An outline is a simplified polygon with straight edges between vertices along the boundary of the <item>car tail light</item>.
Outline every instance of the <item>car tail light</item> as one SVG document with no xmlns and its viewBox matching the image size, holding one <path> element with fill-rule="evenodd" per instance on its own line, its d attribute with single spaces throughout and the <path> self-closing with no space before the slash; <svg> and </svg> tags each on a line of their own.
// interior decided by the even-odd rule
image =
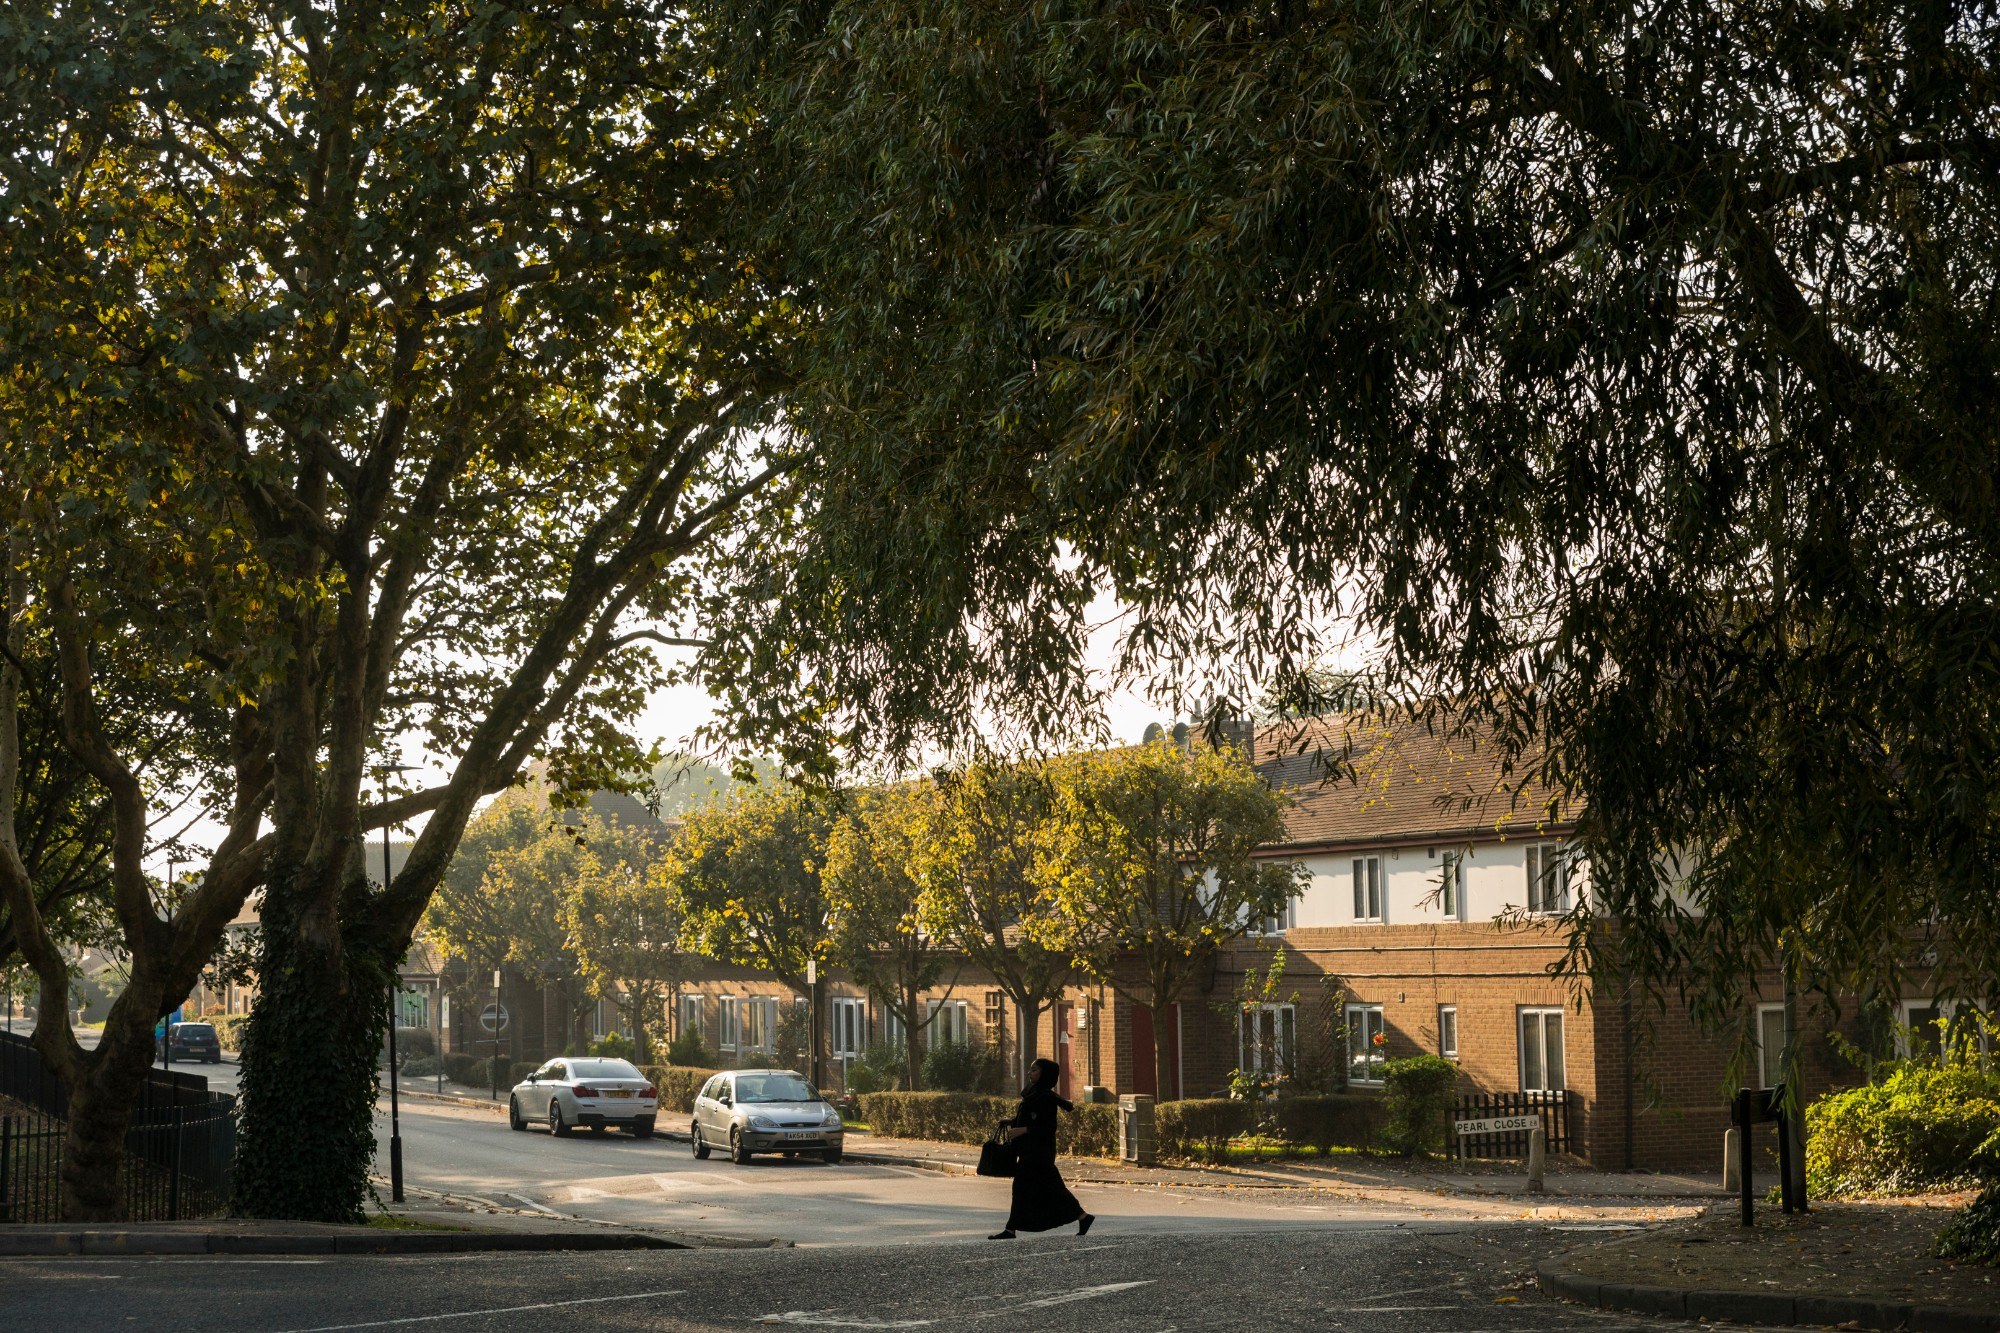
<svg viewBox="0 0 2000 1333">
<path fill-rule="evenodd" d="M 647 1085 L 639 1090 L 637 1095 L 642 1098 L 657 1098 L 657 1088 L 652 1085 Z"/>
<path fill-rule="evenodd" d="M 593 1087 L 578 1085 L 572 1089 L 575 1096 L 582 1097 L 596 1097 L 599 1091 Z"/>
</svg>

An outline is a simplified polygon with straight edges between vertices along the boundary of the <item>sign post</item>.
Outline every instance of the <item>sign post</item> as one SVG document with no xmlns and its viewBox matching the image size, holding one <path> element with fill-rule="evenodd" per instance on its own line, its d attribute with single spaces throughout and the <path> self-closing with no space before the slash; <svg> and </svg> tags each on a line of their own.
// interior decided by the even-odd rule
<svg viewBox="0 0 2000 1333">
<path fill-rule="evenodd" d="M 497 1101 L 498 1085 L 498 1056 L 500 1052 L 500 1036 L 508 1025 L 508 1014 L 500 999 L 502 972 L 497 966 L 493 973 L 494 1002 L 481 1012 L 480 1025 L 492 1034 L 492 1055 L 490 1060 L 491 1100 Z"/>
</svg>

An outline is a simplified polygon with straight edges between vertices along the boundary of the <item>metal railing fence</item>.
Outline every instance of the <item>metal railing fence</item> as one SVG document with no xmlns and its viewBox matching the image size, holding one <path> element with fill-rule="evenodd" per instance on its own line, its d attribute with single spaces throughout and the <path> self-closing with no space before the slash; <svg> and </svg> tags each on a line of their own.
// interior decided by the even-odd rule
<svg viewBox="0 0 2000 1333">
<path fill-rule="evenodd" d="M 1459 1096 L 1452 1115 L 1451 1142 L 1462 1156 L 1481 1158 L 1525 1158 L 1528 1153 L 1528 1132 L 1459 1135 L 1455 1127 L 1457 1122 L 1534 1114 L 1540 1116 L 1548 1152 L 1565 1152 L 1571 1149 L 1572 1093 L 1564 1091 L 1464 1093 Z"/>
</svg>

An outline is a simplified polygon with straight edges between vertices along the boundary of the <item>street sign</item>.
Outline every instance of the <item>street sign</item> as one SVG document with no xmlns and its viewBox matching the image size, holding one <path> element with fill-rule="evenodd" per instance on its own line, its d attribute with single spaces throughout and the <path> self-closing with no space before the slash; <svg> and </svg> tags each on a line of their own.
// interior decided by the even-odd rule
<svg viewBox="0 0 2000 1333">
<path fill-rule="evenodd" d="M 505 1007 L 496 1003 L 488 1003 L 481 1012 L 478 1020 L 482 1028 L 489 1033 L 503 1032 L 508 1028 L 509 1014 Z"/>
<path fill-rule="evenodd" d="M 1513 1133 L 1531 1131 L 1541 1128 L 1539 1114 L 1520 1115 L 1456 1121 L 1454 1126 L 1458 1135 L 1497 1133 Z"/>
</svg>

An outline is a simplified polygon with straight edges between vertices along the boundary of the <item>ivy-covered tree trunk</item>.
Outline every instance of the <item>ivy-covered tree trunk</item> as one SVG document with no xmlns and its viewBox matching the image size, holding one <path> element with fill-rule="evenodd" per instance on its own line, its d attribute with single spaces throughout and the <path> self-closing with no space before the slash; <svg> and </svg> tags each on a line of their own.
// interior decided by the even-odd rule
<svg viewBox="0 0 2000 1333">
<path fill-rule="evenodd" d="M 311 886 L 274 877 L 263 907 L 265 925 L 260 994 L 247 1027 L 242 1056 L 242 1094 L 234 1211 L 245 1216 L 350 1223 L 362 1222 L 375 1143 L 373 1117 L 377 1088 L 377 1058 L 385 1037 L 393 960 L 350 920 L 338 934 L 313 920 Z M 358 880 L 345 896 L 351 905 L 362 889 Z"/>
</svg>

